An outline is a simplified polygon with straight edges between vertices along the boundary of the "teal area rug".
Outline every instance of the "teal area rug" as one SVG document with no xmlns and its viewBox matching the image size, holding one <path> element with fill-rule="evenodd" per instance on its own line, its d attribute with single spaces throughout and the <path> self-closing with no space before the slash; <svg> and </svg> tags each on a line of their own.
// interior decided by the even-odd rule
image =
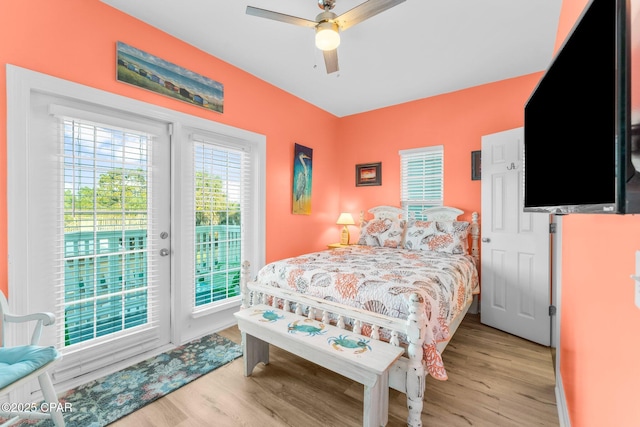
<svg viewBox="0 0 640 427">
<path fill-rule="evenodd" d="M 66 427 L 102 427 L 119 419 L 196 379 L 201 376 L 232 361 L 242 355 L 241 346 L 217 334 L 212 334 L 122 370 L 86 384 L 69 391 L 59 398 L 61 403 L 69 403 L 72 410 L 64 413 Z M 45 427 L 53 426 L 52 420 L 45 420 L 37 423 L 21 424 Z"/>
</svg>

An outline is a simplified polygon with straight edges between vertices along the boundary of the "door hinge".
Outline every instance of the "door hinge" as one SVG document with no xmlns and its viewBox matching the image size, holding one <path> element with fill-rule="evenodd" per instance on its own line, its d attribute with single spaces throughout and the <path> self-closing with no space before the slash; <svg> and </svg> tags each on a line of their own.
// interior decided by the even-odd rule
<svg viewBox="0 0 640 427">
<path fill-rule="evenodd" d="M 557 224 L 555 223 L 550 223 L 549 226 L 549 233 L 551 234 L 555 234 L 557 229 Z"/>
<path fill-rule="evenodd" d="M 173 125 L 174 124 L 170 123 L 168 125 L 168 132 L 170 136 L 173 136 Z"/>
<path fill-rule="evenodd" d="M 551 305 L 549 307 L 549 316 L 553 316 L 556 315 L 557 310 L 556 307 L 557 306 Z"/>
</svg>

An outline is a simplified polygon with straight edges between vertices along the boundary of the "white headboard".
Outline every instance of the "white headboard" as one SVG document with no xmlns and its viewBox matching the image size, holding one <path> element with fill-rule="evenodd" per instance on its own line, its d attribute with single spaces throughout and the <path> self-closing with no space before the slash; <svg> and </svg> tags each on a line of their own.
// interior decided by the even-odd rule
<svg viewBox="0 0 640 427">
<path fill-rule="evenodd" d="M 465 212 L 461 210 L 453 207 L 440 206 L 442 207 L 434 207 L 425 209 L 421 213 L 425 221 L 456 221 L 459 216 Z M 406 211 L 403 209 L 398 207 L 382 205 L 371 208 L 367 212 L 373 215 L 374 219 L 406 219 Z M 361 211 L 361 222 L 364 222 L 364 211 Z"/>
<path fill-rule="evenodd" d="M 404 210 L 400 208 L 392 206 L 379 206 L 371 208 L 367 211 L 374 216 L 374 219 L 390 219 L 395 220 L 404 218 Z M 361 212 L 361 225 L 364 221 L 364 212 Z"/>
<path fill-rule="evenodd" d="M 456 208 L 442 206 L 444 207 L 436 207 L 428 208 L 422 211 L 422 214 L 426 221 L 456 221 L 459 215 L 465 213 L 461 210 Z"/>
</svg>

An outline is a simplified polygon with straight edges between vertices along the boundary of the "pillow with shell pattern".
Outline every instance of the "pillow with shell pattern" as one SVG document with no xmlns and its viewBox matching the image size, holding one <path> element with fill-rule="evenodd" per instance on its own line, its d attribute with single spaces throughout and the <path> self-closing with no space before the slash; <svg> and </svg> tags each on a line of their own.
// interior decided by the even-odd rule
<svg viewBox="0 0 640 427">
<path fill-rule="evenodd" d="M 402 247 L 402 241 L 404 230 L 405 221 L 386 219 L 374 219 L 364 222 L 361 228 L 358 244 L 361 245 L 396 248 Z"/>
<path fill-rule="evenodd" d="M 463 221 L 444 222 L 440 221 L 425 221 L 411 220 L 407 224 L 404 242 L 405 249 L 422 250 L 427 250 L 455 254 L 469 254 L 468 245 L 469 222 Z"/>
</svg>

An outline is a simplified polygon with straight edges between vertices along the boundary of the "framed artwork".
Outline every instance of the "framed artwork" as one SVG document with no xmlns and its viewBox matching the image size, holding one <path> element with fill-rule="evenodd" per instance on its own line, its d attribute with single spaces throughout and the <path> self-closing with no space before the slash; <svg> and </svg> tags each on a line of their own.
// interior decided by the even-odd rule
<svg viewBox="0 0 640 427">
<path fill-rule="evenodd" d="M 479 151 L 472 151 L 471 154 L 471 179 L 474 180 L 481 180 L 481 151 L 477 150 Z"/>
<path fill-rule="evenodd" d="M 224 93 L 223 84 L 169 62 L 121 42 L 117 42 L 117 58 L 116 73 L 118 81 L 136 86 L 166 96 L 219 113 L 223 112 Z"/>
<path fill-rule="evenodd" d="M 381 162 L 376 163 L 358 164 L 356 166 L 356 186 L 381 186 Z"/>
<path fill-rule="evenodd" d="M 293 184 L 292 213 L 296 214 L 311 215 L 312 168 L 313 149 L 309 148 L 296 143 L 294 147 Z"/>
</svg>

